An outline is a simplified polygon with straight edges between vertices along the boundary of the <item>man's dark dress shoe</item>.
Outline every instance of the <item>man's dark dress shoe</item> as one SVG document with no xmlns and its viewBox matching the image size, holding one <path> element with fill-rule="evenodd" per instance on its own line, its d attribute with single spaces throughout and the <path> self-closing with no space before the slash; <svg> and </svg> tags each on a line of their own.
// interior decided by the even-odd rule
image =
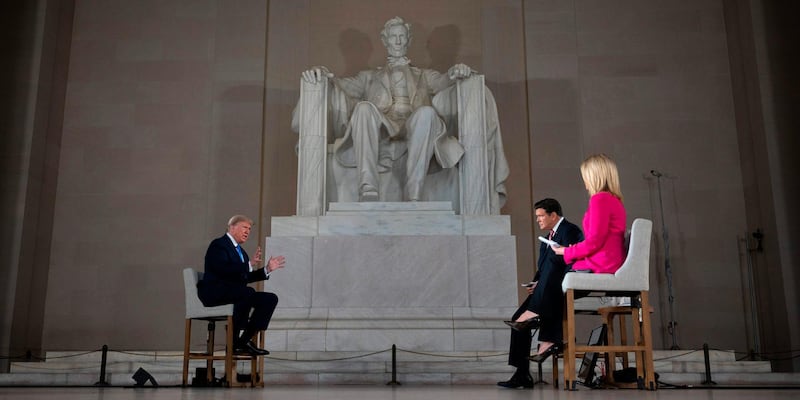
<svg viewBox="0 0 800 400">
<path fill-rule="evenodd" d="M 515 374 L 507 381 L 498 382 L 497 385 L 501 387 L 512 389 L 522 388 L 529 389 L 534 387 L 534 382 L 532 376 L 528 373 L 523 377 L 519 376 L 519 374 Z"/>
<path fill-rule="evenodd" d="M 517 331 L 528 329 L 535 329 L 540 327 L 541 321 L 540 317 L 537 316 L 524 321 L 505 321 L 503 322 L 513 329 Z"/>
<path fill-rule="evenodd" d="M 238 345 L 234 347 L 234 352 L 238 354 L 246 354 L 254 356 L 261 356 L 270 354 L 268 350 L 258 348 L 252 340 L 248 340 L 248 341 Z"/>
</svg>

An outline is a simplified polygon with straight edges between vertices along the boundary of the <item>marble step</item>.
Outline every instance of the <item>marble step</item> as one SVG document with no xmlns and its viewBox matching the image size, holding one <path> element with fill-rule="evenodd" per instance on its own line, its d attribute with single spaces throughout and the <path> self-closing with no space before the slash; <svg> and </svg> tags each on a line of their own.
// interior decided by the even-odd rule
<svg viewBox="0 0 800 400">
<path fill-rule="evenodd" d="M 273 352 L 265 361 L 266 369 L 265 382 L 279 384 L 306 384 L 387 383 L 391 378 L 392 365 L 390 352 L 368 353 L 342 352 Z M 490 384 L 505 379 L 512 370 L 506 363 L 506 354 L 473 352 L 437 354 L 397 352 L 396 374 L 400 382 L 428 384 Z M 10 374 L 0 374 L 0 385 L 92 385 L 100 379 L 100 353 L 50 352 L 46 362 L 13 362 Z M 106 381 L 113 385 L 132 385 L 131 375 L 139 368 L 143 368 L 154 376 L 160 385 L 173 385 L 181 383 L 182 352 L 110 352 L 106 367 Z M 723 361 L 727 352 L 715 351 L 710 353 L 712 380 L 718 384 L 761 384 L 784 385 L 800 382 L 800 374 L 771 373 L 768 361 Z M 662 381 L 678 385 L 701 385 L 705 378 L 702 352 L 687 354 L 683 352 L 656 351 L 654 355 L 656 372 L 660 374 Z M 544 381 L 552 380 L 552 364 L 549 360 L 542 364 Z M 194 376 L 195 368 L 206 366 L 201 360 L 190 363 L 190 376 Z M 236 369 L 241 373 L 249 371 L 249 362 L 239 362 Z M 536 364 L 532 364 L 532 372 L 536 374 Z M 559 370 L 563 372 L 563 365 L 559 361 Z"/>
<path fill-rule="evenodd" d="M 434 202 L 331 202 L 325 216 L 344 215 L 405 215 L 412 214 L 431 215 L 435 214 L 446 215 L 455 215 L 451 202 L 440 201 Z"/>
<path fill-rule="evenodd" d="M 387 349 L 379 352 L 332 351 L 309 351 L 305 352 L 283 351 L 273 351 L 266 361 L 270 362 L 299 365 L 324 365 L 328 363 L 354 364 L 359 363 L 384 363 L 391 362 L 391 351 Z M 428 363 L 441 366 L 471 364 L 482 367 L 493 366 L 498 361 L 506 361 L 506 352 L 448 352 L 442 353 L 406 351 L 398 348 L 395 359 L 399 363 Z M 99 369 L 102 356 L 100 351 L 92 352 L 47 352 L 46 362 L 12 362 L 10 372 L 34 372 L 45 368 L 56 371 L 63 369 Z M 138 351 L 111 351 L 107 353 L 107 371 L 117 368 L 121 371 L 133 371 L 141 365 L 163 366 L 167 369 L 182 366 L 182 351 L 160 351 L 156 352 Z M 686 354 L 680 351 L 654 351 L 654 366 L 657 371 L 674 372 L 704 372 L 705 368 L 704 357 L 701 351 Z M 730 372 L 746 371 L 764 373 L 771 372 L 769 361 L 735 361 L 733 352 L 721 351 L 709 351 L 709 358 L 713 371 Z M 551 362 L 547 361 L 542 365 L 546 368 L 550 368 Z M 633 355 L 629 354 L 630 363 L 635 365 Z M 193 352 L 201 349 L 193 347 Z M 220 349 L 216 354 L 223 355 Z"/>
<path fill-rule="evenodd" d="M 459 215 L 437 212 L 424 212 L 376 213 L 362 212 L 358 213 L 342 212 L 316 217 L 272 217 L 271 222 L 271 237 L 361 236 L 366 235 L 389 236 L 407 235 L 420 236 L 454 235 L 459 236 L 510 236 L 510 215 L 492 215 L 488 216 L 472 215 Z"/>
<path fill-rule="evenodd" d="M 360 372 L 390 371 L 390 361 L 305 361 L 267 359 L 270 371 L 281 372 L 289 371 L 324 372 L 336 371 L 343 372 Z M 503 372 L 509 369 L 505 361 L 489 362 L 466 362 L 462 361 L 442 362 L 407 362 L 397 362 L 398 370 L 428 372 L 464 372 L 477 371 L 486 372 Z M 49 362 L 44 365 L 40 363 L 15 363 L 11 373 L 56 373 L 64 371 L 77 372 L 100 370 L 99 364 L 60 362 Z M 173 372 L 182 368 L 182 359 L 173 361 L 141 361 L 109 362 L 106 366 L 107 373 L 133 373 L 140 367 L 152 372 Z M 735 363 L 714 363 L 711 367 L 712 373 L 771 373 L 769 362 L 737 362 Z M 656 372 L 671 373 L 703 374 L 706 370 L 703 362 L 655 362 Z M 204 361 L 192 361 L 189 368 L 204 367 Z M 248 370 L 248 362 L 239 362 L 238 370 Z M 548 362 L 542 366 L 544 371 L 552 371 L 552 364 Z M 622 368 L 619 362 L 617 368 Z"/>
<path fill-rule="evenodd" d="M 735 386 L 739 385 L 756 386 L 791 386 L 798 387 L 800 384 L 800 373 L 752 373 L 748 372 L 730 373 L 723 372 L 719 373 L 712 373 L 711 378 L 712 384 L 705 385 L 706 378 L 704 373 L 683 373 L 661 372 L 657 371 L 659 374 L 659 381 L 662 383 L 676 385 L 686 385 L 692 387 Z"/>
<path fill-rule="evenodd" d="M 355 373 L 324 371 L 311 373 L 295 371 L 289 372 L 272 372 L 268 370 L 264 378 L 266 384 L 384 384 L 389 382 L 392 376 L 391 372 L 365 372 Z M 416 372 L 408 373 L 398 372 L 396 376 L 398 381 L 404 384 L 471 384 L 492 385 L 496 382 L 508 379 L 511 372 L 491 372 L 473 371 L 464 373 L 442 372 Z M 0 386 L 93 386 L 99 379 L 99 375 L 90 373 L 63 373 L 22 373 L 0 374 Z M 800 379 L 800 373 L 712 373 L 712 382 L 717 385 L 789 385 L 796 386 Z M 705 375 L 697 373 L 669 373 L 659 372 L 659 381 L 670 385 L 686 385 L 699 387 L 704 385 Z M 181 385 L 182 379 L 181 371 L 167 372 L 155 372 L 147 370 L 161 386 Z M 115 386 L 129 386 L 134 384 L 132 373 L 106 373 L 106 383 Z M 543 370 L 543 380 L 549 384 L 553 380 L 549 370 Z M 194 370 L 190 370 L 190 381 L 194 374 Z"/>
</svg>

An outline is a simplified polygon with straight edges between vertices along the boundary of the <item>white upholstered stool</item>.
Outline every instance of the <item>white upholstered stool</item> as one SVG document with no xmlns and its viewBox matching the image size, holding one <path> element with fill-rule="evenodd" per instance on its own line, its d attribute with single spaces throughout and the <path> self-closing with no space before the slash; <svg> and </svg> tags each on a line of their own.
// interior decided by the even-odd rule
<svg viewBox="0 0 800 400">
<path fill-rule="evenodd" d="M 257 356 L 243 355 L 237 355 L 233 353 L 233 304 L 210 307 L 204 306 L 198 296 L 196 284 L 202 279 L 203 273 L 187 267 L 183 272 L 186 310 L 184 354 L 182 376 L 183 387 L 187 385 L 189 364 L 190 359 L 201 359 L 206 361 L 206 381 L 209 385 L 214 381 L 213 370 L 213 360 L 224 360 L 225 386 L 246 386 L 237 382 L 234 361 L 239 360 L 251 360 L 250 386 L 263 386 Z M 209 323 L 205 352 L 191 352 L 190 349 L 192 320 L 203 320 Z M 214 355 L 214 347 L 215 325 L 217 321 L 226 321 L 226 343 L 224 355 Z"/>
<path fill-rule="evenodd" d="M 639 387 L 655 391 L 656 387 L 653 367 L 652 342 L 648 292 L 649 288 L 649 267 L 652 221 L 639 218 L 633 221 L 627 258 L 619 270 L 613 274 L 567 273 L 562 283 L 562 289 L 565 294 L 564 333 L 564 381 L 566 390 L 575 390 L 576 378 L 576 353 L 591 352 L 605 353 L 626 352 L 634 352 L 636 361 L 637 375 L 641 383 Z M 577 344 L 575 334 L 575 298 L 586 296 L 632 296 L 631 319 L 633 340 L 630 344 L 591 346 Z"/>
</svg>

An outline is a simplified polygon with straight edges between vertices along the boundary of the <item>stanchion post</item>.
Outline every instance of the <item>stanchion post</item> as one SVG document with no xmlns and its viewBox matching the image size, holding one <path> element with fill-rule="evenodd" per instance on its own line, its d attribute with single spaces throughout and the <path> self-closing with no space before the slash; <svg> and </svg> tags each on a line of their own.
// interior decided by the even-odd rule
<svg viewBox="0 0 800 400">
<path fill-rule="evenodd" d="M 701 383 L 704 385 L 717 385 L 711 378 L 710 362 L 709 351 L 708 343 L 704 343 L 703 347 L 704 357 L 705 369 L 705 373 L 706 379 Z"/>
<path fill-rule="evenodd" d="M 397 381 L 396 376 L 396 348 L 397 350 L 396 344 L 392 344 L 392 349 L 391 372 L 392 377 L 391 381 L 386 384 L 392 386 L 397 386 L 402 385 Z"/>
<path fill-rule="evenodd" d="M 103 344 L 102 348 L 101 367 L 99 381 L 94 384 L 96 386 L 110 386 L 106 379 L 106 370 L 107 358 L 108 346 Z"/>
</svg>

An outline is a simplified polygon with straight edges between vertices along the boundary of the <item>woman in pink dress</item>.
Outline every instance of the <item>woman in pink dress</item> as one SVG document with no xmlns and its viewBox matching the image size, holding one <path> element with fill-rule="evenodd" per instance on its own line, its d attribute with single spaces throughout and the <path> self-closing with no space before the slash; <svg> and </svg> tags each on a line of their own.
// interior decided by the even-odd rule
<svg viewBox="0 0 800 400">
<path fill-rule="evenodd" d="M 624 245 L 624 235 L 626 227 L 626 213 L 623 203 L 623 197 L 620 187 L 618 171 L 614 161 L 603 154 L 591 155 L 580 165 L 581 175 L 590 198 L 588 207 L 582 222 L 585 239 L 577 244 L 567 247 L 552 247 L 556 254 L 563 255 L 566 264 L 572 264 L 572 270 L 590 270 L 595 273 L 614 273 L 620 268 L 626 258 L 626 251 Z"/>
</svg>

